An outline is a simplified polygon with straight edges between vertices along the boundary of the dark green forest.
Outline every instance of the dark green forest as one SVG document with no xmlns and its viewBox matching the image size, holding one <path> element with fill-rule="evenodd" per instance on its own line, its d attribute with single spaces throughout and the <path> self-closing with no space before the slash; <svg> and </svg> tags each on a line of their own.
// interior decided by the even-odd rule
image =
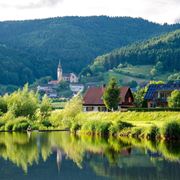
<svg viewBox="0 0 180 180">
<path fill-rule="evenodd" d="M 152 73 L 163 72 L 176 72 L 180 71 L 180 30 L 176 30 L 176 31 L 168 33 L 159 37 L 157 37 L 153 38 L 141 43 L 135 43 L 129 46 L 118 49 L 115 50 L 107 54 L 100 56 L 97 57 L 94 61 L 92 65 L 85 69 L 83 73 L 89 73 L 96 74 L 99 72 L 104 72 L 110 69 L 116 68 L 117 67 L 121 68 L 122 67 L 126 64 L 137 65 L 153 65 Z"/>
<path fill-rule="evenodd" d="M 93 59 L 100 55 L 107 53 L 117 48 L 131 44 L 138 41 L 146 40 L 152 37 L 172 31 L 180 28 L 180 24 L 170 25 L 165 24 L 163 25 L 156 24 L 140 18 L 120 17 L 94 16 L 90 17 L 62 17 L 39 20 L 19 21 L 12 21 L 0 22 L 0 84 L 9 85 L 7 84 L 18 85 L 22 85 L 27 82 L 31 83 L 36 79 L 46 76 L 56 77 L 56 67 L 60 58 L 65 73 L 73 71 L 77 73 L 81 72 L 83 68 L 92 63 Z M 141 64 L 141 58 L 136 62 Z M 150 61 L 146 58 L 147 63 Z M 144 64 L 145 59 L 143 59 Z"/>
</svg>

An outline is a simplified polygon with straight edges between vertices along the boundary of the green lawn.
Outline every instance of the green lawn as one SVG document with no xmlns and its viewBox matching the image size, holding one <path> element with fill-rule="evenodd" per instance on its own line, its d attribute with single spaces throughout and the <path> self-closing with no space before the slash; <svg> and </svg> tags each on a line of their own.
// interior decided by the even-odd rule
<svg viewBox="0 0 180 180">
<path fill-rule="evenodd" d="M 154 67 L 151 65 L 141 65 L 137 66 L 130 66 L 116 69 L 108 71 L 109 72 L 104 73 L 104 78 L 105 82 L 107 82 L 113 77 L 115 77 L 120 83 L 118 84 L 126 84 L 132 81 L 136 81 L 139 84 L 143 82 L 149 82 L 147 81 L 152 80 L 151 73 L 150 75 L 151 69 Z M 154 80 L 158 80 L 167 81 L 167 77 L 171 74 L 169 73 L 164 73 L 159 75 L 158 75 L 154 77 Z"/>
</svg>

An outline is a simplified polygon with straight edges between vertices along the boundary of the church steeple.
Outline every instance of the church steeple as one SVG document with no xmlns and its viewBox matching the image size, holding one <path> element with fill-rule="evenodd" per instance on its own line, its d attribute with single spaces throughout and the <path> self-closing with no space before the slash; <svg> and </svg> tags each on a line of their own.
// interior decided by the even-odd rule
<svg viewBox="0 0 180 180">
<path fill-rule="evenodd" d="M 62 69 L 61 63 L 59 59 L 59 62 L 57 70 L 57 78 L 58 82 L 61 82 L 63 80 Z"/>
</svg>

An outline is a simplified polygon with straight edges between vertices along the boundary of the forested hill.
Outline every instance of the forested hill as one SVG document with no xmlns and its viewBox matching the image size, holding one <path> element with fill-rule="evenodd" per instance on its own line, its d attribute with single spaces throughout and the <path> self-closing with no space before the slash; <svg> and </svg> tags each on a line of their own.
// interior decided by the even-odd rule
<svg viewBox="0 0 180 180">
<path fill-rule="evenodd" d="M 104 16 L 100 16 L 98 17 L 94 16 L 92 17 L 63 17 L 40 20 L 20 21 L 16 21 L 0 22 L 0 71 L 1 69 L 0 78 L 0 84 L 12 84 L 21 85 L 28 81 L 31 82 L 36 78 L 38 78 L 49 75 L 56 77 L 56 69 L 59 59 L 61 59 L 62 65 L 65 72 L 69 72 L 72 71 L 78 73 L 92 61 L 97 56 L 108 52 L 112 50 L 129 44 L 138 41 L 145 40 L 151 37 L 159 35 L 180 28 L 180 25 L 159 25 L 139 18 L 121 17 L 114 17 L 112 18 Z"/>
<path fill-rule="evenodd" d="M 135 43 L 129 46 L 118 49 L 115 50 L 107 54 L 100 56 L 99 56 L 95 59 L 93 64 L 86 69 L 86 71 L 99 72 L 108 71 L 106 70 L 112 69 L 120 65 L 126 64 L 137 65 L 154 65 L 157 69 L 160 68 L 162 72 L 169 71 L 169 72 L 176 71 L 174 70 L 179 71 L 180 69 L 180 29 L 173 32 L 169 33 L 168 33 L 159 37 L 153 38 L 144 42 L 140 43 Z"/>
</svg>

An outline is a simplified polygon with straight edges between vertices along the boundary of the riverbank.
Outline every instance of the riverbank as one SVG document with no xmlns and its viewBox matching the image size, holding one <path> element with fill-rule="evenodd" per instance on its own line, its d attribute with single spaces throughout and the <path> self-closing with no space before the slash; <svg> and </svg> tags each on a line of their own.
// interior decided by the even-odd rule
<svg viewBox="0 0 180 180">
<path fill-rule="evenodd" d="M 46 131 L 57 131 L 68 130 L 73 133 L 80 134 L 84 134 L 92 136 L 108 136 L 121 137 L 119 136 L 128 137 L 132 137 L 144 139 L 148 139 L 157 140 L 161 139 L 172 140 L 180 140 L 180 113 L 176 112 L 91 112 L 87 113 L 83 112 L 73 113 L 68 111 L 68 113 L 64 110 L 56 110 L 51 112 L 50 116 L 48 118 L 41 120 L 30 120 L 26 117 L 19 117 L 14 119 L 9 116 L 4 119 L 4 116 L 0 118 L 0 131 L 26 131 L 29 126 L 31 130 Z"/>
<path fill-rule="evenodd" d="M 123 136 L 141 138 L 145 138 L 154 140 L 158 139 L 175 140 L 180 140 L 180 113 L 176 112 L 98 112 L 92 113 L 81 113 L 77 115 L 70 127 L 71 131 L 75 133 L 86 134 L 98 136 L 108 135 L 113 136 Z"/>
</svg>

